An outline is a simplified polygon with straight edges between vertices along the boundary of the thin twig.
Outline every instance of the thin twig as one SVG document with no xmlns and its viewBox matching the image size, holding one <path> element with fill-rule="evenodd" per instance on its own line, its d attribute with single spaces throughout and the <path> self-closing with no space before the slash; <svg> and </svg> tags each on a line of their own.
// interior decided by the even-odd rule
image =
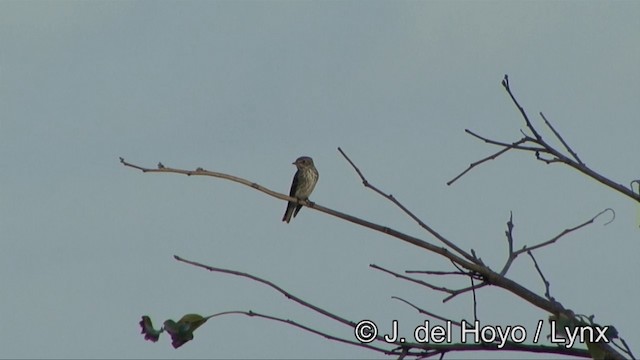
<svg viewBox="0 0 640 360">
<path fill-rule="evenodd" d="M 306 331 L 323 337 L 330 340 L 364 348 L 386 354 L 387 355 L 399 355 L 399 353 L 365 343 L 362 343 L 358 341 L 354 341 L 337 337 L 301 324 L 295 321 L 289 319 L 285 319 L 273 316 L 257 313 L 258 312 L 249 311 L 247 312 L 242 311 L 238 312 L 250 317 L 257 317 L 271 320 L 283 323 L 302 329 Z"/>
<path fill-rule="evenodd" d="M 419 270 L 405 270 L 405 273 L 410 274 L 417 274 L 438 275 L 455 275 L 468 276 L 468 273 L 464 272 L 456 271 L 439 271 Z"/>
<path fill-rule="evenodd" d="M 606 225 L 615 219 L 615 212 L 610 207 L 600 212 L 590 219 L 574 227 L 563 230 L 563 231 L 549 240 L 543 242 L 530 247 L 526 245 L 521 248 L 520 250 L 514 251 L 513 229 L 514 225 L 512 212 L 510 215 L 510 219 L 507 223 L 507 231 L 505 231 L 509 248 L 508 249 L 508 256 L 502 269 L 499 273 L 503 276 L 505 276 L 512 264 L 518 256 L 526 252 L 535 250 L 554 243 L 564 236 L 570 233 L 593 223 L 599 216 L 608 211 L 611 211 L 614 215 L 612 219 L 603 225 Z"/>
<path fill-rule="evenodd" d="M 209 171 L 199 167 L 194 170 L 186 170 L 167 167 L 159 163 L 157 168 L 146 168 L 127 162 L 124 158 L 120 157 L 120 162 L 125 166 L 140 170 L 144 173 L 170 173 L 181 174 L 189 176 L 206 176 L 219 178 L 229 180 L 258 190 L 271 196 L 282 200 L 296 202 L 301 205 L 310 206 L 303 200 L 302 200 L 282 194 L 245 179 L 224 173 Z"/>
<path fill-rule="evenodd" d="M 404 299 L 396 296 L 393 296 L 390 298 L 395 299 L 401 301 L 418 311 L 418 312 L 434 318 L 446 323 L 448 322 L 459 327 L 461 326 L 461 323 L 457 321 L 450 319 L 444 317 L 428 311 L 423 309 Z"/>
<path fill-rule="evenodd" d="M 542 112 L 539 112 L 540 116 L 541 116 L 545 123 L 551 130 L 557 138 L 558 138 L 565 148 L 574 158 L 579 164 L 584 165 L 584 164 L 579 157 L 575 151 L 573 151 L 571 147 L 567 144 L 563 138 L 555 129 L 547 119 Z"/>
<path fill-rule="evenodd" d="M 563 230 L 562 232 L 551 239 L 533 246 L 528 247 L 526 245 L 521 249 L 514 252 L 514 258 L 521 254 L 528 251 L 532 251 L 554 243 L 561 238 L 566 235 L 572 232 L 582 228 L 588 225 L 593 223 L 599 216 L 608 211 L 613 211 L 612 209 L 608 208 L 603 210 L 590 219 L 574 227 Z M 605 225 L 609 223 L 608 221 Z"/>
<path fill-rule="evenodd" d="M 469 129 L 465 129 L 465 132 L 485 142 L 486 143 L 507 148 L 528 151 L 542 151 L 546 150 L 542 147 L 536 147 L 522 146 L 519 144 L 522 140 L 522 143 L 533 142 L 535 143 L 535 139 L 532 138 L 525 134 L 523 138 L 513 143 L 509 143 L 493 140 L 480 135 L 475 133 Z"/>
<path fill-rule="evenodd" d="M 342 155 L 350 164 L 358 174 L 360 177 L 364 186 L 371 189 L 375 192 L 389 200 L 401 209 L 406 214 L 412 218 L 418 224 L 441 242 L 455 251 L 470 261 L 477 263 L 477 259 L 448 240 L 426 224 L 421 220 L 390 194 L 386 194 L 370 183 L 364 176 L 358 167 L 351 160 L 339 146 L 338 150 Z"/>
<path fill-rule="evenodd" d="M 229 274 L 250 279 L 268 286 L 279 292 L 287 298 L 301 305 L 350 327 L 355 327 L 356 323 L 341 317 L 303 300 L 283 289 L 277 285 L 269 281 L 247 273 L 233 270 L 214 267 L 197 262 L 185 259 L 174 254 L 175 259 L 181 262 L 205 269 L 209 271 Z"/>
<path fill-rule="evenodd" d="M 451 185 L 460 178 L 475 167 L 485 162 L 491 160 L 495 160 L 499 156 L 518 145 L 526 141 L 525 139 L 522 139 L 512 144 L 514 146 L 509 146 L 505 147 L 501 150 L 493 154 L 482 159 L 472 163 L 461 173 L 446 183 L 449 187 Z"/>
<path fill-rule="evenodd" d="M 505 233 L 507 239 L 508 247 L 508 257 L 506 262 L 500 274 L 504 276 L 507 272 L 515 258 L 513 255 L 513 230 L 514 226 L 513 221 L 513 214 L 510 210 L 510 217 L 507 223 L 507 229 Z"/>
<path fill-rule="evenodd" d="M 477 285 L 471 286 L 465 288 L 454 290 L 452 290 L 452 294 L 443 299 L 443 303 L 445 303 L 451 300 L 456 297 L 456 296 L 461 295 L 470 291 L 475 291 L 475 289 L 479 289 L 486 286 L 490 285 L 489 283 L 483 282 Z"/>
<path fill-rule="evenodd" d="M 392 275 L 396 277 L 424 286 L 433 290 L 439 291 L 451 294 L 453 293 L 453 290 L 444 287 L 438 286 L 416 279 L 397 273 L 379 266 L 375 264 L 369 264 L 370 267 Z"/>
<path fill-rule="evenodd" d="M 471 287 L 473 296 L 473 307 L 474 321 L 478 321 L 477 311 L 477 307 L 476 290 L 475 292 L 476 287 L 474 283 L 473 277 L 470 276 Z"/>
<path fill-rule="evenodd" d="M 502 84 L 523 118 L 528 129 L 533 135 L 533 137 L 528 136 L 524 131 L 520 130 L 527 142 L 536 145 L 532 147 L 510 144 L 489 139 L 478 135 L 468 130 L 465 131 L 473 136 L 487 143 L 506 148 L 510 148 L 527 151 L 534 153 L 537 160 L 541 161 L 547 164 L 562 163 L 571 167 L 589 177 L 616 191 L 621 193 L 637 202 L 640 202 L 640 190 L 637 194 L 633 189 L 633 182 L 630 187 L 626 187 L 607 178 L 588 167 L 555 129 L 542 113 L 540 114 L 546 124 L 560 141 L 568 152 L 570 156 L 565 155 L 547 143 L 530 121 L 525 111 L 515 97 L 510 87 L 508 75 L 505 75 Z M 454 181 L 458 179 L 463 173 L 455 178 Z M 549 155 L 549 158 L 542 155 Z"/>
<path fill-rule="evenodd" d="M 503 86 L 511 98 L 513 102 L 517 107 L 523 117 L 525 121 L 526 125 L 539 142 L 542 138 L 530 121 L 527 114 L 523 108 L 519 103 L 513 94 L 511 90 L 509 82 L 508 75 L 505 74 L 502 83 Z"/>
<path fill-rule="evenodd" d="M 535 152 L 535 155 L 536 159 L 547 164 L 558 163 L 563 163 L 565 162 L 561 159 L 557 157 L 548 158 L 544 158 L 541 154 L 541 152 Z"/>
<path fill-rule="evenodd" d="M 526 252 L 531 258 L 537 271 L 543 282 L 545 286 L 545 297 L 551 301 L 555 301 L 555 300 L 550 294 L 550 284 L 548 280 L 546 279 L 539 266 L 536 260 L 531 251 Z"/>
<path fill-rule="evenodd" d="M 482 279 L 482 277 L 480 273 L 471 271 L 467 272 L 466 272 L 461 268 L 454 262 L 452 262 L 452 265 L 457 268 L 459 272 L 464 273 L 466 273 L 467 276 L 471 276 L 475 277 L 479 279 Z M 474 255 L 475 257 L 475 252 Z M 473 249 L 472 250 L 473 252 Z"/>
</svg>

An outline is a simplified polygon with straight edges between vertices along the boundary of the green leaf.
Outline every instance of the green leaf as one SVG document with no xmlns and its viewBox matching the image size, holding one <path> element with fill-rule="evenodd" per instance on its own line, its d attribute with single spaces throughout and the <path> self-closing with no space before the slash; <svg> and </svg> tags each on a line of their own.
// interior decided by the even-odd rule
<svg viewBox="0 0 640 360">
<path fill-rule="evenodd" d="M 164 322 L 164 329 L 172 336 L 172 345 L 174 348 L 178 348 L 187 342 L 193 339 L 193 332 L 209 319 L 197 314 L 186 314 L 177 323 L 171 319 Z"/>
</svg>

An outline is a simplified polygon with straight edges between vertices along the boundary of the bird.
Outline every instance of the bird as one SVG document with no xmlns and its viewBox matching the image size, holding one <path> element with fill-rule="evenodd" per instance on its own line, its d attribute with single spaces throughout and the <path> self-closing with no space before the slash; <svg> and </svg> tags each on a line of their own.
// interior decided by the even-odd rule
<svg viewBox="0 0 640 360">
<path fill-rule="evenodd" d="M 301 156 L 294 162 L 291 164 L 296 165 L 297 170 L 293 178 L 289 196 L 302 200 L 307 200 L 314 189 L 319 177 L 319 173 L 315 167 L 312 158 L 307 156 Z M 295 202 L 288 202 L 288 204 L 282 220 L 289 224 L 293 216 L 294 218 L 303 206 Z"/>
</svg>

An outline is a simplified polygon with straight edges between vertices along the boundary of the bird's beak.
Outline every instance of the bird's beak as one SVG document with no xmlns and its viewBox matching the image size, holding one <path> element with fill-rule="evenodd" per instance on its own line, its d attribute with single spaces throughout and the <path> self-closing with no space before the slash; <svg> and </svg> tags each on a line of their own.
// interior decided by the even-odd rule
<svg viewBox="0 0 640 360">
<path fill-rule="evenodd" d="M 296 162 L 294 162 L 291 164 L 296 165 Z"/>
</svg>

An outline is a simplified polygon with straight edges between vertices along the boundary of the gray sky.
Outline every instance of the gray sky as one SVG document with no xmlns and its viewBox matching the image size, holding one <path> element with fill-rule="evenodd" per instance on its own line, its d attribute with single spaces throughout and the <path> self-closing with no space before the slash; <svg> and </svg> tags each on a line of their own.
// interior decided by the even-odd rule
<svg viewBox="0 0 640 360">
<path fill-rule="evenodd" d="M 623 184 L 640 177 L 637 166 L 640 84 L 640 2 L 239 2 L 153 1 L 71 2 L 1 1 L 0 8 L 0 226 L 2 230 L 0 356 L 10 358 L 215 358 L 381 357 L 375 353 L 340 344 L 276 323 L 236 316 L 215 319 L 198 330 L 193 341 L 174 351 L 166 335 L 155 344 L 143 340 L 136 322 L 146 313 L 157 323 L 192 312 L 204 315 L 227 310 L 251 310 L 291 319 L 349 339 L 352 332 L 249 280 L 207 272 L 172 260 L 173 254 L 208 264 L 252 273 L 277 283 L 297 296 L 352 320 L 371 319 L 386 327 L 395 318 L 406 335 L 424 318 L 390 296 L 399 296 L 431 311 L 459 320 L 473 318 L 471 296 L 461 296 L 443 305 L 441 294 L 398 280 L 368 267 L 371 262 L 399 272 L 408 269 L 453 270 L 447 261 L 409 245 L 306 208 L 289 225 L 280 222 L 286 204 L 248 188 L 217 179 L 141 173 L 119 165 L 118 156 L 151 168 L 161 160 L 166 166 L 193 169 L 199 166 L 244 177 L 277 191 L 287 192 L 295 169 L 290 163 L 301 155 L 313 156 L 321 177 L 312 198 L 316 203 L 434 241 L 388 202 L 365 189 L 335 148 L 341 146 L 374 184 L 393 194 L 426 222 L 463 249 L 474 249 L 494 270 L 503 266 L 507 250 L 504 232 L 510 210 L 514 213 L 516 247 L 539 243 L 609 207 L 616 209 L 616 221 L 603 227 L 607 217 L 537 253 L 538 262 L 551 283 L 552 296 L 580 314 L 595 314 L 598 323 L 615 325 L 638 355 L 640 351 L 638 263 L 640 208 L 630 200 L 566 167 L 540 164 L 528 154 L 514 152 L 476 169 L 449 188 L 445 183 L 476 160 L 497 150 L 464 134 L 465 127 L 504 142 L 518 139 L 524 123 L 499 83 L 507 72 L 515 93 L 537 124 L 542 110 L 588 165 Z M 484 324 L 520 324 L 533 334 L 537 321 L 549 316 L 501 290 L 491 288 L 478 291 L 478 315 Z M 508 276 L 542 295 L 544 288 L 529 259 L 523 256 L 515 264 Z M 466 279 L 424 278 L 452 288 L 469 284 Z M 497 356 L 477 353 L 452 357 Z"/>
</svg>

